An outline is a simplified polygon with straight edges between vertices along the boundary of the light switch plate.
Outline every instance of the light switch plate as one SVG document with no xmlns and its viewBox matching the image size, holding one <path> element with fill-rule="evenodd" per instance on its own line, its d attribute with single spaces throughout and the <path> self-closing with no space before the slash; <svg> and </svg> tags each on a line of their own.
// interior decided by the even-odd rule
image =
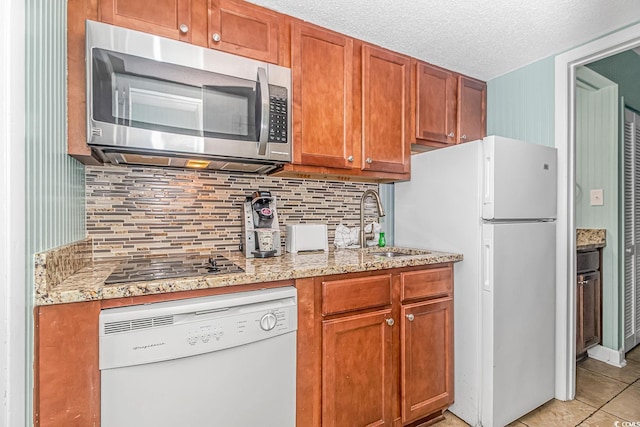
<svg viewBox="0 0 640 427">
<path fill-rule="evenodd" d="M 591 206 L 601 206 L 604 204 L 603 201 L 603 190 L 601 189 L 592 189 L 590 192 L 590 202 Z"/>
</svg>

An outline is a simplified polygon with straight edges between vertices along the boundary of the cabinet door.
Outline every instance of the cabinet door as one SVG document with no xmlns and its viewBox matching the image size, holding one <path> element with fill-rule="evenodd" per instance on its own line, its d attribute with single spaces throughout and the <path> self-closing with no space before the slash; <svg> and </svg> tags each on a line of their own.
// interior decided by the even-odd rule
<svg viewBox="0 0 640 427">
<path fill-rule="evenodd" d="M 352 168 L 354 157 L 352 137 L 352 104 L 353 40 L 345 36 L 307 24 L 295 22 L 292 26 L 292 57 L 293 99 L 294 163 L 339 168 Z"/>
<path fill-rule="evenodd" d="M 453 299 L 448 297 L 441 299 L 405 305 L 401 307 L 401 410 L 403 423 L 415 420 L 447 407 L 453 402 L 454 392 L 453 387 Z"/>
<path fill-rule="evenodd" d="M 335 427 L 388 426 L 392 421 L 392 391 L 393 387 L 392 366 L 392 328 L 386 321 L 391 318 L 391 309 L 369 313 L 353 315 L 323 322 L 322 387 L 322 427 Z"/>
<path fill-rule="evenodd" d="M 457 133 L 458 137 L 457 142 L 461 143 L 480 139 L 486 136 L 486 83 L 460 75 L 458 82 L 458 95 L 457 110 L 458 122 Z"/>
<path fill-rule="evenodd" d="M 209 0 L 209 47 L 220 50 L 267 62 L 278 63 L 279 31 L 281 16 L 276 13 L 249 3 L 232 0 Z"/>
<path fill-rule="evenodd" d="M 600 342 L 601 319 L 600 308 L 600 272 L 594 272 L 578 276 L 578 315 L 577 340 L 578 338 L 576 353 L 578 354 Z"/>
<path fill-rule="evenodd" d="M 410 130 L 409 126 L 410 104 L 410 58 L 382 49 L 364 44 L 362 52 L 362 87 L 363 104 L 362 165 L 362 169 L 375 171 L 401 173 L 409 172 L 410 150 Z"/>
<path fill-rule="evenodd" d="M 190 42 L 192 33 L 191 10 L 191 0 L 157 0 L 151 3 L 141 1 L 121 0 L 99 0 L 99 17 L 100 21 L 115 25 L 183 41 Z"/>
<path fill-rule="evenodd" d="M 456 128 L 456 77 L 452 72 L 422 63 L 417 63 L 416 72 L 416 139 L 418 144 L 422 140 L 443 144 L 454 144 Z"/>
</svg>

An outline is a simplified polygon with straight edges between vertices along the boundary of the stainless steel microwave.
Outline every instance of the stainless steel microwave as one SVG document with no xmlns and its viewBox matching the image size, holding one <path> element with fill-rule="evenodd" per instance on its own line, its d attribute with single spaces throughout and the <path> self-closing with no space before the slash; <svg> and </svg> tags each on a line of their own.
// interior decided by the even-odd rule
<svg viewBox="0 0 640 427">
<path fill-rule="evenodd" d="M 97 22 L 86 21 L 87 142 L 104 162 L 183 167 L 195 167 L 236 171 L 265 173 L 291 161 L 291 69 L 144 33 Z"/>
</svg>

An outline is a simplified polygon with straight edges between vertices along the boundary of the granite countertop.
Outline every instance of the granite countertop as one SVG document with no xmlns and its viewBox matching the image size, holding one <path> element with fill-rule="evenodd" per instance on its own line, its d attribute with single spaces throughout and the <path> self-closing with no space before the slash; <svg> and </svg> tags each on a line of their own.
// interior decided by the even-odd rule
<svg viewBox="0 0 640 427">
<path fill-rule="evenodd" d="M 576 231 L 576 246 L 577 250 L 586 250 L 600 248 L 604 247 L 606 244 L 606 229 L 597 229 L 577 228 Z"/>
<path fill-rule="evenodd" d="M 285 280 L 327 275 L 379 270 L 383 269 L 426 265 L 462 261 L 462 254 L 392 247 L 392 248 L 345 249 L 295 254 L 286 253 L 279 257 L 260 259 L 247 259 L 239 252 L 222 252 L 218 253 L 244 269 L 244 273 L 236 273 L 111 284 L 105 284 L 106 279 L 123 260 L 92 262 L 58 283 L 54 281 L 47 283 L 48 274 L 44 273 L 37 277 L 36 305 L 46 305 L 108 299 L 230 286 Z M 402 252 L 410 255 L 400 257 L 388 258 L 373 254 L 382 251 Z"/>
</svg>

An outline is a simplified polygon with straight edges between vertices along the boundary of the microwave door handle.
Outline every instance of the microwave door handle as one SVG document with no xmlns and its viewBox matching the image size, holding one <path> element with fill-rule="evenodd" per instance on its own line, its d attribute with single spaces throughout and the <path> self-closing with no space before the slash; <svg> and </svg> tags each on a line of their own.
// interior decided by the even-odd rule
<svg viewBox="0 0 640 427">
<path fill-rule="evenodd" d="M 262 156 L 266 154 L 267 143 L 268 139 L 269 119 L 269 91 L 267 77 L 265 68 L 259 67 L 257 75 L 258 79 L 258 84 L 260 88 L 260 101 L 261 115 L 258 144 L 258 154 Z"/>
</svg>

